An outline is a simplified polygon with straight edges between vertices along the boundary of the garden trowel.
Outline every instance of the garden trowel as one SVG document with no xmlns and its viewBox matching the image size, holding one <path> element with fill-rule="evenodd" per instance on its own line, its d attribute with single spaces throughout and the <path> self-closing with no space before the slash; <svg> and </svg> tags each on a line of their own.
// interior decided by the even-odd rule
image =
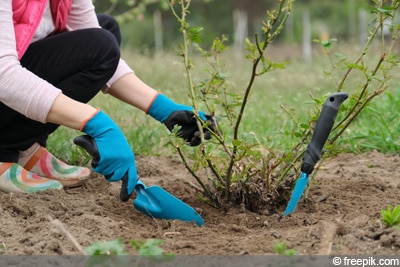
<svg viewBox="0 0 400 267">
<path fill-rule="evenodd" d="M 319 117 L 315 126 L 312 138 L 306 150 L 302 160 L 301 171 L 301 176 L 297 180 L 287 207 L 283 215 L 283 217 L 293 212 L 307 185 L 309 176 L 314 169 L 314 167 L 321 157 L 323 147 L 330 133 L 335 121 L 340 105 L 348 98 L 348 94 L 343 92 L 338 92 L 330 95 L 326 100 L 323 106 Z"/>
<path fill-rule="evenodd" d="M 204 222 L 200 215 L 191 207 L 165 190 L 158 186 L 151 186 L 147 187 L 142 181 L 138 179 L 135 188 L 137 195 L 133 203 L 134 207 L 145 215 L 156 218 L 165 219 L 175 219 L 190 222 L 195 222 L 197 226 L 203 226 Z M 74 143 L 85 149 L 93 158 L 93 162 L 98 162 L 100 158 L 95 141 L 89 135 L 84 135 L 75 138 Z M 120 199 L 123 201 L 127 201 L 130 197 L 125 191 L 126 186 L 122 186 L 121 189 Z M 123 184 L 128 182 L 128 176 L 126 173 L 122 180 Z"/>
</svg>

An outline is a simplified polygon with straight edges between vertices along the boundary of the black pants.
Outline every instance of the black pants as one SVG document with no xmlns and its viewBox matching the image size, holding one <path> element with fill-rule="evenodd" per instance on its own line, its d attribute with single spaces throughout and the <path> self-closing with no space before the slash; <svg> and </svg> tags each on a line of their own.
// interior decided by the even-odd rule
<svg viewBox="0 0 400 267">
<path fill-rule="evenodd" d="M 107 15 L 97 15 L 102 29 L 87 29 L 61 33 L 32 43 L 20 61 L 22 66 L 62 90 L 63 94 L 78 101 L 86 103 L 90 100 L 104 87 L 106 83 L 113 75 L 119 62 L 120 54 L 119 47 L 121 40 L 120 32 L 117 22 L 111 17 Z M 44 124 L 30 119 L 9 108 L 0 102 L 0 162 L 18 162 L 18 151 L 27 149 L 37 141 L 44 147 L 49 134 L 56 130 L 59 125 L 48 123 Z"/>
</svg>

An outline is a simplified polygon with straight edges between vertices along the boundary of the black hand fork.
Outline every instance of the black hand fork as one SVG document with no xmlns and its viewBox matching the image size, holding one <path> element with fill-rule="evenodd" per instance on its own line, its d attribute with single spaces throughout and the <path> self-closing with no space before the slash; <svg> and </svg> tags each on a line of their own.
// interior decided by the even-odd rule
<svg viewBox="0 0 400 267">
<path fill-rule="evenodd" d="M 307 185 L 309 176 L 312 172 L 316 163 L 318 162 L 321 157 L 323 147 L 330 133 L 335 121 L 340 105 L 348 98 L 348 94 L 343 92 L 338 92 L 330 95 L 326 100 L 322 109 L 319 117 L 315 126 L 313 135 L 304 155 L 301 170 L 302 171 L 301 175 L 297 180 L 288 205 L 283 215 L 286 216 L 294 211 Z"/>
</svg>

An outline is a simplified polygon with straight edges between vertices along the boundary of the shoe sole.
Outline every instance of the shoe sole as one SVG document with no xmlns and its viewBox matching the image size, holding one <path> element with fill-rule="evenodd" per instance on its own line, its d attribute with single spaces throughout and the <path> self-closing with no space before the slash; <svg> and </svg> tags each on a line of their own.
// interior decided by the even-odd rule
<svg viewBox="0 0 400 267">
<path fill-rule="evenodd" d="M 87 176 L 87 177 L 79 179 L 80 180 L 74 180 L 68 179 L 70 180 L 64 180 L 52 178 L 48 178 L 48 179 L 55 180 L 62 184 L 64 188 L 72 188 L 82 186 L 90 177 L 91 176 Z"/>
</svg>

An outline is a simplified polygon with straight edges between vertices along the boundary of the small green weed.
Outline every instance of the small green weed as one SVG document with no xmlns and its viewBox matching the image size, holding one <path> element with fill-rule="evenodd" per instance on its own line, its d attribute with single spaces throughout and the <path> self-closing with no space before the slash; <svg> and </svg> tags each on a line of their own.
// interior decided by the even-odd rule
<svg viewBox="0 0 400 267">
<path fill-rule="evenodd" d="M 86 253 L 86 254 L 95 256 L 102 255 L 128 255 L 125 251 L 125 247 L 121 238 L 117 240 L 103 241 L 99 242 L 95 242 L 89 246 L 85 249 Z"/>
<path fill-rule="evenodd" d="M 148 239 L 144 241 L 137 241 L 131 240 L 130 242 L 132 246 L 134 246 L 138 253 L 138 255 L 145 256 L 149 256 L 149 255 L 153 256 L 157 256 L 164 255 L 163 249 L 159 246 L 163 244 L 162 240 L 156 239 Z"/>
<path fill-rule="evenodd" d="M 107 241 L 95 242 L 89 246 L 85 250 L 86 254 L 90 256 L 87 266 L 115 266 L 116 263 L 119 266 L 132 266 L 130 257 L 112 257 L 116 256 L 130 255 L 125 251 L 125 246 L 122 239 L 121 239 Z M 154 261 L 164 261 L 172 259 L 172 254 L 165 253 L 163 249 L 160 247 L 163 243 L 162 240 L 156 239 L 148 239 L 144 241 L 139 241 L 131 240 L 130 243 L 137 251 L 137 255 L 136 262 L 134 266 L 139 266 L 140 262 L 143 258 Z"/>
<path fill-rule="evenodd" d="M 396 226 L 396 225 L 400 224 L 400 205 L 397 205 L 392 209 L 391 205 L 388 205 L 386 210 L 381 210 L 381 215 L 383 223 L 388 227 Z"/>
<path fill-rule="evenodd" d="M 280 242 L 276 244 L 273 249 L 274 252 L 280 255 L 293 256 L 297 255 L 297 251 L 293 249 L 288 249 L 285 243 L 281 242 Z"/>
</svg>

